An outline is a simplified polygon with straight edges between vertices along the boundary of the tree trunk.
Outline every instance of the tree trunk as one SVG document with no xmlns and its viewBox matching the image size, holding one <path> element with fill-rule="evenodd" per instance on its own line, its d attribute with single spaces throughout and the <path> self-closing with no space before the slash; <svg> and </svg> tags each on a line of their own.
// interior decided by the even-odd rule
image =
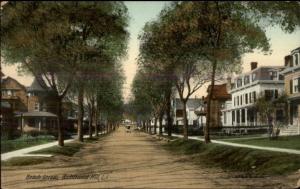
<svg viewBox="0 0 300 189">
<path fill-rule="evenodd" d="M 148 123 L 150 128 L 149 133 L 152 134 L 153 132 L 152 131 L 151 120 L 148 120 Z"/>
<path fill-rule="evenodd" d="M 162 121 L 163 117 L 161 114 L 159 117 L 159 136 L 162 136 L 162 126 L 163 128 Z"/>
<path fill-rule="evenodd" d="M 157 134 L 157 118 L 155 116 L 154 125 L 154 134 Z"/>
<path fill-rule="evenodd" d="M 211 85 L 208 97 L 207 110 L 207 117 L 205 129 L 205 143 L 210 143 L 210 137 L 209 132 L 211 121 L 211 103 L 213 95 L 213 91 L 214 87 L 215 79 L 216 63 L 218 62 L 214 61 L 212 69 Z"/>
<path fill-rule="evenodd" d="M 151 134 L 151 123 L 148 119 L 147 121 L 148 129 L 148 133 Z"/>
<path fill-rule="evenodd" d="M 183 127 L 183 131 L 184 139 L 187 140 L 188 138 L 188 123 L 186 109 L 186 102 L 184 101 L 182 101 L 183 105 L 183 125 L 184 123 Z"/>
<path fill-rule="evenodd" d="M 92 128 L 93 122 L 94 118 L 93 120 L 94 112 L 93 104 L 92 103 L 90 113 L 89 128 L 89 138 L 92 138 Z"/>
<path fill-rule="evenodd" d="M 62 108 L 62 98 L 58 98 L 58 145 L 60 146 L 64 146 L 64 132 L 63 123 Z"/>
<path fill-rule="evenodd" d="M 172 127 L 173 129 L 172 124 L 171 109 L 171 91 L 169 91 L 167 95 L 167 101 L 168 99 L 166 108 L 167 120 L 167 125 L 168 123 L 167 128 L 168 136 L 171 137 L 172 133 Z"/>
<path fill-rule="evenodd" d="M 96 106 L 95 113 L 95 136 L 98 137 L 98 113 L 97 108 Z"/>
<path fill-rule="evenodd" d="M 106 134 L 108 134 L 109 130 L 108 131 L 109 126 L 109 122 L 107 122 L 106 125 Z"/>
<path fill-rule="evenodd" d="M 81 88 L 79 89 L 78 98 L 78 140 L 81 142 L 83 142 L 83 116 L 84 112 L 83 103 L 84 92 L 83 88 Z"/>
</svg>

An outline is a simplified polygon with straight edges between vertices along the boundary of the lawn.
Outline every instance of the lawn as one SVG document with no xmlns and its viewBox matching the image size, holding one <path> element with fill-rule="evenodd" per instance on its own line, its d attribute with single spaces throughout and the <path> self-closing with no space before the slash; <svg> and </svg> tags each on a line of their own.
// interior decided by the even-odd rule
<svg viewBox="0 0 300 189">
<path fill-rule="evenodd" d="M 1 161 L 1 166 L 22 166 L 33 165 L 42 163 L 51 161 L 51 158 L 49 157 L 15 157 L 5 161 Z"/>
<path fill-rule="evenodd" d="M 45 135 L 43 135 L 35 137 L 25 136 L 24 136 L 14 140 L 6 140 L 2 139 L 1 142 L 1 154 L 4 153 L 21 149 L 28 147 L 34 146 L 51 142 L 55 141 L 54 137 L 53 136 Z"/>
<path fill-rule="evenodd" d="M 269 138 L 265 138 L 247 139 L 242 139 L 230 140 L 230 142 L 242 144 L 246 144 L 258 146 L 269 147 L 273 147 L 291 149 L 295 149 L 300 150 L 300 137 L 299 135 L 297 136 L 282 136 L 277 139 L 274 139 L 270 140 Z M 228 139 L 227 141 L 229 141 Z"/>
<path fill-rule="evenodd" d="M 81 149 L 84 145 L 83 143 L 76 142 L 66 143 L 64 147 L 55 146 L 48 148 L 32 152 L 31 154 L 48 154 L 57 155 L 68 156 L 72 156 Z M 42 163 L 47 162 L 52 160 L 52 158 L 50 157 L 15 157 L 5 161 L 1 161 L 1 165 L 4 166 L 20 166 L 33 165 Z"/>
<path fill-rule="evenodd" d="M 82 148 L 84 144 L 82 143 L 76 142 L 66 143 L 63 147 L 57 146 L 55 146 L 32 152 L 30 153 L 33 154 L 46 154 L 59 155 L 68 156 L 72 156 Z"/>
<path fill-rule="evenodd" d="M 176 154 L 184 154 L 190 157 L 191 161 L 202 166 L 214 167 L 215 166 L 223 168 L 225 170 L 229 170 L 240 171 L 244 173 L 248 176 L 256 176 L 275 175 L 286 174 L 300 169 L 300 155 L 288 154 L 284 153 L 274 152 L 244 148 L 228 146 L 210 143 L 211 144 L 205 144 L 201 141 L 191 140 L 185 141 L 182 139 L 178 139 L 165 144 L 164 146 L 166 149 L 171 151 Z"/>
</svg>

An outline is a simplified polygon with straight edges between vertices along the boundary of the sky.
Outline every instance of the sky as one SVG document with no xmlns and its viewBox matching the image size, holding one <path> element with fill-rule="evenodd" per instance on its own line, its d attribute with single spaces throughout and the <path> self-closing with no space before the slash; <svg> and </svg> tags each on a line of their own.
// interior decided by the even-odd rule
<svg viewBox="0 0 300 189">
<path fill-rule="evenodd" d="M 129 99 L 130 93 L 130 87 L 133 79 L 136 72 L 137 67 L 136 60 L 138 56 L 139 49 L 139 45 L 138 36 L 142 30 L 146 22 L 153 20 L 155 20 L 160 12 L 168 2 L 164 1 L 128 1 L 124 3 L 128 8 L 129 16 L 130 14 L 130 23 L 128 29 L 130 34 L 130 38 L 128 46 L 128 53 L 127 57 L 123 61 L 123 67 L 125 74 L 126 78 L 126 82 L 123 91 L 123 95 L 126 102 Z M 286 34 L 278 27 L 269 28 L 266 28 L 266 34 L 270 41 L 272 51 L 272 55 L 263 55 L 262 53 L 256 52 L 244 55 L 243 60 L 243 72 L 246 72 L 250 70 L 250 62 L 254 61 L 258 62 L 258 66 L 270 65 L 281 66 L 284 64 L 284 56 L 288 55 L 290 51 L 300 46 L 300 29 L 291 34 Z M 22 84 L 26 86 L 30 85 L 33 80 L 31 76 L 18 75 L 17 66 L 7 66 L 2 64 L 2 69 L 3 73 L 16 79 Z M 197 91 L 192 97 L 199 97 L 206 94 L 206 85 Z"/>
</svg>

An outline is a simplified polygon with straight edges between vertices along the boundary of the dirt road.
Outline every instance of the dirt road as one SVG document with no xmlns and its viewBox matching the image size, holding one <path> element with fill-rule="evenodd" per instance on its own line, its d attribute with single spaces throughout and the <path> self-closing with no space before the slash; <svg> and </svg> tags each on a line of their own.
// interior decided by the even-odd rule
<svg viewBox="0 0 300 189">
<path fill-rule="evenodd" d="M 263 188 L 289 188 L 294 186 L 295 177 L 249 178 L 233 178 L 238 174 L 225 172 L 217 168 L 206 168 L 197 166 L 190 162 L 186 161 L 186 158 L 182 156 L 178 157 L 161 148 L 161 144 L 148 135 L 136 132 L 126 133 L 124 128 L 119 128 L 118 130 L 96 143 L 87 144 L 83 149 L 72 157 L 66 157 L 58 156 L 54 157 L 53 161 L 33 166 L 11 167 L 2 167 L 2 188 L 9 188 L 13 189 L 22 188 Z"/>
</svg>

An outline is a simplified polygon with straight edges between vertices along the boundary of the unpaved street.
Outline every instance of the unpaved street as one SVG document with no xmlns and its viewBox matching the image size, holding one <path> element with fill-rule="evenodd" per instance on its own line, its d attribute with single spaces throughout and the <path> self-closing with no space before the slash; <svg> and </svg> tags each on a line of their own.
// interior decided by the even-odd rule
<svg viewBox="0 0 300 189">
<path fill-rule="evenodd" d="M 287 178 L 280 177 L 266 178 L 233 178 L 238 174 L 225 172 L 217 168 L 208 168 L 200 167 L 186 160 L 186 157 L 173 155 L 169 152 L 160 147 L 161 144 L 150 136 L 143 133 L 134 132 L 126 133 L 124 128 L 120 128 L 115 132 L 95 143 L 88 144 L 79 152 L 72 157 L 55 156 L 53 161 L 33 166 L 13 167 L 2 167 L 2 188 L 9 188 L 13 189 L 22 188 L 258 188 L 262 187 L 269 188 L 289 188 L 295 185 L 295 175 Z"/>
</svg>

